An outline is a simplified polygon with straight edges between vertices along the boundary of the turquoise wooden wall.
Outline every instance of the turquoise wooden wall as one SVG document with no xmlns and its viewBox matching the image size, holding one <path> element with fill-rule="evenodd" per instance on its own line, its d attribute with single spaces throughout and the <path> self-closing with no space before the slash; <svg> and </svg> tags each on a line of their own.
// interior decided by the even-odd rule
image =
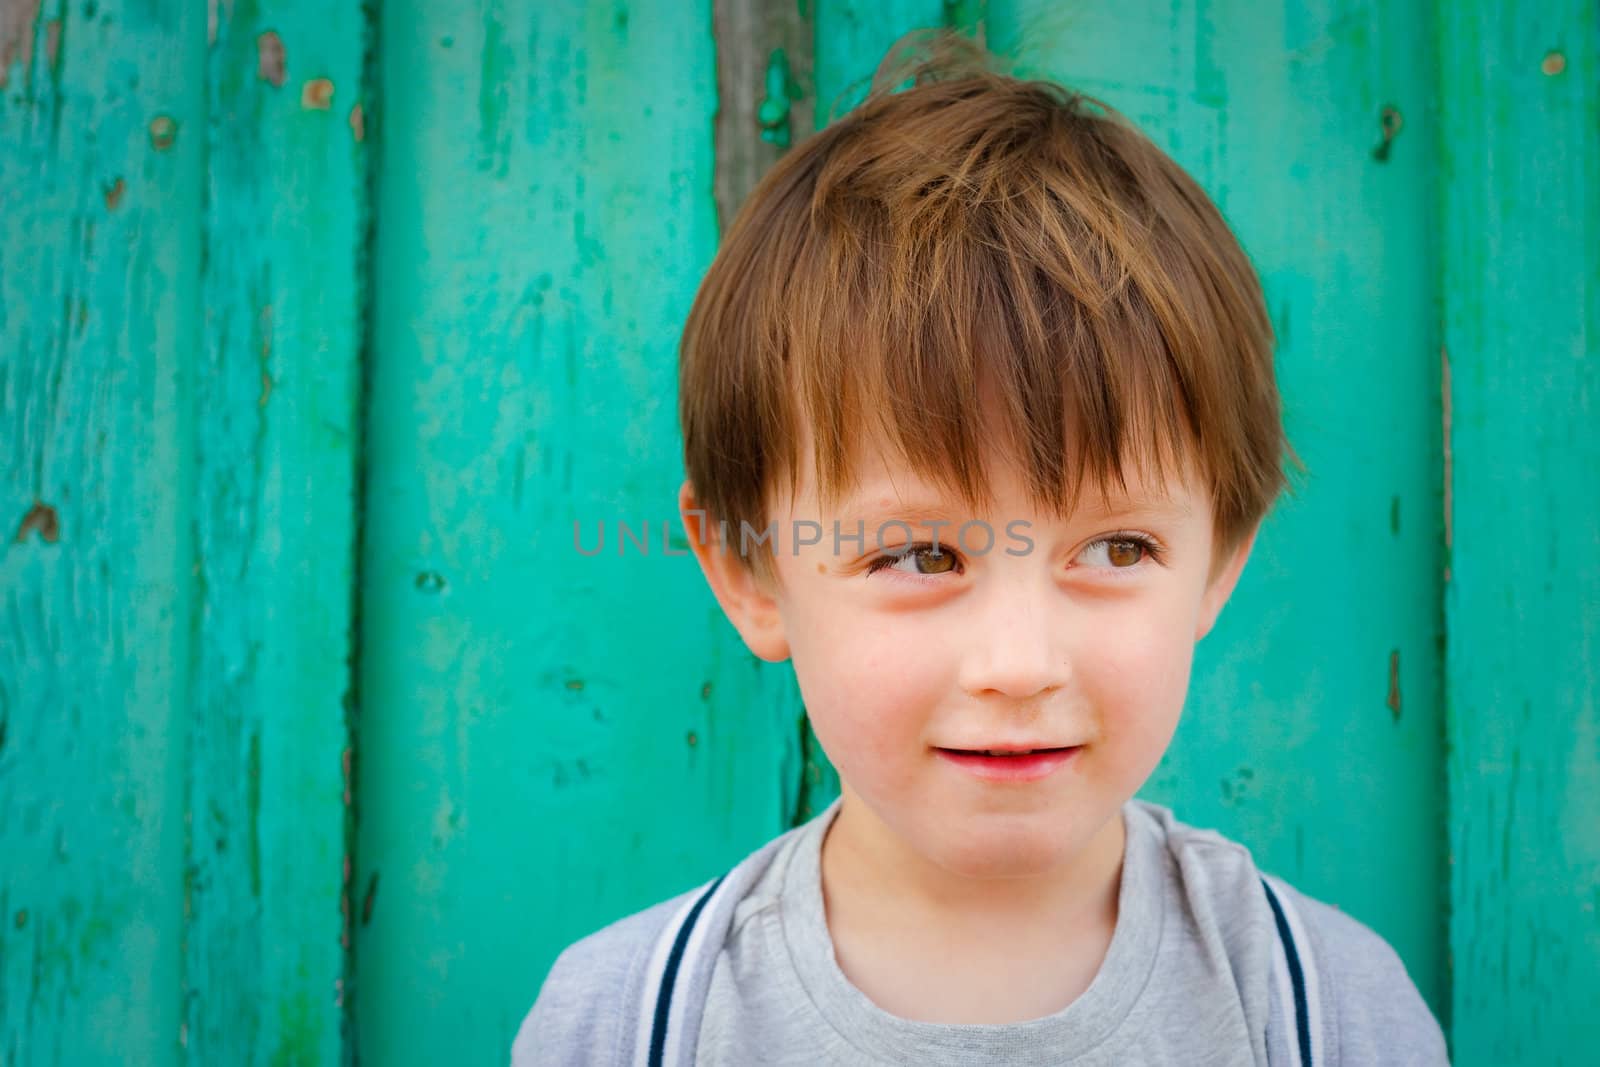
<svg viewBox="0 0 1600 1067">
<path fill-rule="evenodd" d="M 1600 19 L 1596 4 L 1181 3 L 711 0 L 608 3 L 12 2 L 0 9 L 0 1053 L 0 1064 L 501 1062 L 553 956 L 576 936 L 707 878 L 836 794 L 786 666 L 755 661 L 720 615 L 676 529 L 675 342 L 695 287 L 742 196 L 785 147 L 848 107 L 890 42 L 910 27 L 956 24 L 1034 73 L 1088 89 L 1134 117 L 1207 187 L 1260 267 L 1277 331 L 1288 432 L 1310 471 L 1270 517 L 1232 604 L 1198 650 L 1185 720 L 1144 795 L 1249 844 L 1261 864 L 1367 922 L 1395 944 L 1466 1065 L 1587 1063 L 1600 1037 Z M 646 528 L 651 552 L 574 552 L 573 521 Z"/>
</svg>

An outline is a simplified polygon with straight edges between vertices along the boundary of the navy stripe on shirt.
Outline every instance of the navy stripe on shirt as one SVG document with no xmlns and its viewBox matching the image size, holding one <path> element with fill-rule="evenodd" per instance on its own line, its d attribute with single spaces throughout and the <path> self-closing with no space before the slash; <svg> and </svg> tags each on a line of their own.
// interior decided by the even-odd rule
<svg viewBox="0 0 1600 1067">
<path fill-rule="evenodd" d="M 1263 877 L 1262 884 L 1273 912 L 1278 934 L 1284 946 L 1293 989 L 1297 1037 L 1302 1067 L 1313 1067 L 1311 1053 L 1304 978 L 1298 953 L 1284 914 L 1275 893 Z"/>
<path fill-rule="evenodd" d="M 726 877 L 725 873 L 718 877 L 696 902 L 678 932 L 666 963 L 656 1005 L 648 1059 L 649 1067 L 662 1067 L 670 1006 L 675 979 L 690 935 L 704 906 Z"/>
</svg>

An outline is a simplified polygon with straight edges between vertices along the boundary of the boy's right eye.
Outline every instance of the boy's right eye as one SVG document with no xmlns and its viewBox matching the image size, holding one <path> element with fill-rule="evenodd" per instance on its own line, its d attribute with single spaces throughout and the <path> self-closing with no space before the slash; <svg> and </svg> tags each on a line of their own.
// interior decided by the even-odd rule
<svg viewBox="0 0 1600 1067">
<path fill-rule="evenodd" d="M 955 553 L 946 545 L 935 546 L 931 543 L 914 543 L 872 560 L 867 570 L 868 575 L 887 569 L 909 574 L 931 575 L 955 572 L 960 573 L 960 565 Z"/>
</svg>

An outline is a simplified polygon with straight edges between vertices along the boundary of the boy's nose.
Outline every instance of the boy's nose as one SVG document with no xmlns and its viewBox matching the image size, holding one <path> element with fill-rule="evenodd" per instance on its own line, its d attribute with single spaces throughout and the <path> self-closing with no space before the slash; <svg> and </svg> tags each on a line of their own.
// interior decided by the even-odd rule
<svg viewBox="0 0 1600 1067">
<path fill-rule="evenodd" d="M 975 697 L 994 692 L 1013 698 L 1031 697 L 1067 684 L 1073 671 L 1062 620 L 1054 617 L 1048 599 L 1061 596 L 1058 590 L 1023 590 L 1013 583 L 1008 590 L 993 590 L 984 605 L 975 605 L 963 651 L 958 680 L 964 690 Z"/>
</svg>

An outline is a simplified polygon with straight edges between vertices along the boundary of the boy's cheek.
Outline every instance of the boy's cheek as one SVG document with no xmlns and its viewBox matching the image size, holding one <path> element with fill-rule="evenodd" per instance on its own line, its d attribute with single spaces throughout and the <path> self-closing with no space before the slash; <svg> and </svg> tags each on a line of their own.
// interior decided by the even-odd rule
<svg viewBox="0 0 1600 1067">
<path fill-rule="evenodd" d="M 854 671 L 838 671 L 800 685 L 812 727 L 826 755 L 842 776 L 860 786 L 870 780 L 886 786 L 898 781 L 909 783 L 919 767 L 933 713 L 939 706 L 939 694 L 917 686 L 915 679 L 894 682 L 871 668 Z"/>
<path fill-rule="evenodd" d="M 1190 623 L 1175 612 L 1170 618 L 1165 614 L 1149 620 L 1131 620 L 1121 625 L 1110 621 L 1092 637 L 1093 646 L 1078 650 L 1079 676 L 1087 683 L 1105 691 L 1106 702 L 1112 706 L 1164 707 L 1176 691 L 1181 701 L 1182 691 L 1186 688 L 1193 657 L 1194 643 L 1189 631 Z"/>
<path fill-rule="evenodd" d="M 819 740 L 826 746 L 831 743 L 847 756 L 880 764 L 905 757 L 908 748 L 917 745 L 925 730 L 932 698 L 903 689 L 887 686 L 880 677 L 869 675 L 834 675 L 825 686 L 811 687 L 817 692 L 815 698 L 806 697 L 806 706 Z"/>
</svg>

